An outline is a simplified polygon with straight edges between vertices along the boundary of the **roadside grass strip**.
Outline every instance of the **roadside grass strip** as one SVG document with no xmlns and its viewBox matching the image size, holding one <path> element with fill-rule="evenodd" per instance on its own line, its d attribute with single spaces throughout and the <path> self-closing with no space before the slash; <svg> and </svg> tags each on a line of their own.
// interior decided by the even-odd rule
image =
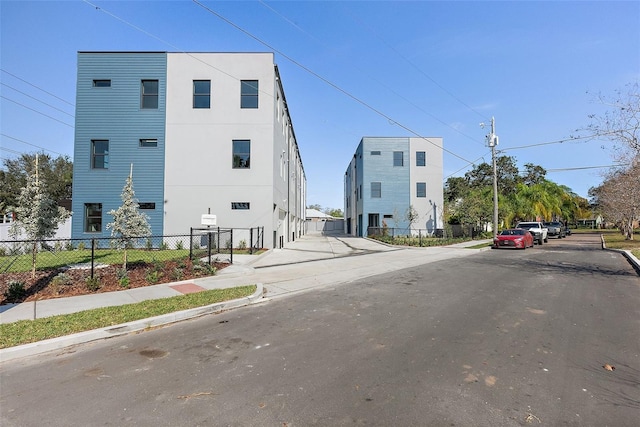
<svg viewBox="0 0 640 427">
<path fill-rule="evenodd" d="M 0 325 L 0 348 L 6 348 L 105 327 L 112 326 L 133 321 L 204 306 L 245 297 L 252 295 L 257 289 L 256 284 L 231 288 L 210 290 L 190 294 L 153 300 L 149 300 L 138 303 L 88 310 L 71 314 L 54 316 L 33 320 L 24 320 Z"/>
</svg>

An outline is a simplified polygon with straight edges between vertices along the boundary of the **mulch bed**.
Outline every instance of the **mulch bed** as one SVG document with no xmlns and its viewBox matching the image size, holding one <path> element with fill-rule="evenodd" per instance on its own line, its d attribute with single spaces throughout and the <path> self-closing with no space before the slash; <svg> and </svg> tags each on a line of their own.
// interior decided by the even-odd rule
<svg viewBox="0 0 640 427">
<path fill-rule="evenodd" d="M 93 291 L 86 281 L 90 276 L 90 268 L 75 268 L 40 270 L 36 271 L 36 278 L 31 278 L 31 272 L 13 273 L 5 273 L 0 275 L 0 304 L 14 303 L 117 291 L 191 279 L 211 275 L 211 273 L 197 264 L 193 264 L 190 260 L 176 262 L 172 261 L 159 263 L 129 263 L 127 267 L 127 276 L 130 282 L 125 286 L 121 286 L 118 277 L 118 271 L 122 266 L 117 264 L 94 269 L 94 276 L 97 280 L 97 289 Z M 12 295 L 8 298 L 9 283 L 15 281 L 24 283 L 25 294 L 21 296 Z M 229 263 L 214 263 L 213 266 L 218 270 L 227 267 Z"/>
</svg>

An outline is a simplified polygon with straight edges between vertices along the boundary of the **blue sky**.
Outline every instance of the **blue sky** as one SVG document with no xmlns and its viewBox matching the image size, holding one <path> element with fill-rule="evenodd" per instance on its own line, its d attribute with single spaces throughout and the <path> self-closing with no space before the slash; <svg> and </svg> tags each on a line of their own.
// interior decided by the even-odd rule
<svg viewBox="0 0 640 427">
<path fill-rule="evenodd" d="M 548 178 L 586 197 L 589 188 L 600 184 L 602 169 L 575 169 L 613 164 L 605 142 L 596 139 L 544 144 L 569 138 L 589 123 L 588 115 L 605 111 L 593 98 L 599 93 L 609 95 L 640 78 L 640 1 L 569 2 L 510 2 L 270 1 L 162 1 L 0 1 L 0 96 L 0 157 L 4 159 L 38 151 L 72 156 L 77 51 L 263 52 L 275 51 L 308 182 L 308 203 L 343 209 L 343 174 L 362 136 L 436 136 L 444 138 L 444 176 L 463 176 L 473 162 L 492 161 L 480 123 L 495 118 L 502 154 L 514 156 L 519 167 L 529 162 L 549 169 Z M 230 21 L 247 32 L 242 32 L 225 20 Z"/>
</svg>

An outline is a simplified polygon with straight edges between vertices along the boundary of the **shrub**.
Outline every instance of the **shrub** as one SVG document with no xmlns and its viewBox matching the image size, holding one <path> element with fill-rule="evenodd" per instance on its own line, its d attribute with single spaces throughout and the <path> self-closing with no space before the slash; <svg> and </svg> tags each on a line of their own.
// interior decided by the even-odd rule
<svg viewBox="0 0 640 427">
<path fill-rule="evenodd" d="M 182 250 L 183 248 L 183 244 L 182 240 L 178 240 L 180 241 L 177 241 L 175 247 L 176 245 L 176 250 Z"/>
<path fill-rule="evenodd" d="M 0 247 L 0 257 L 3 257 L 7 255 L 7 252 L 5 248 L 4 247 Z"/>
<path fill-rule="evenodd" d="M 184 273 L 183 269 L 177 267 L 173 269 L 171 273 L 171 279 L 174 281 L 180 281 L 184 277 Z"/>
<path fill-rule="evenodd" d="M 77 246 L 77 250 L 81 251 L 85 249 L 85 243 L 83 242 L 79 242 Z"/>
<path fill-rule="evenodd" d="M 160 250 L 168 250 L 168 245 L 167 243 L 163 241 L 160 245 Z"/>
<path fill-rule="evenodd" d="M 227 249 L 231 249 L 232 247 L 232 242 L 229 238 L 228 240 L 226 240 L 225 244 L 225 248 Z"/>
<path fill-rule="evenodd" d="M 73 242 L 69 240 L 65 242 L 65 250 L 70 251 L 74 249 L 74 247 Z"/>
<path fill-rule="evenodd" d="M 92 291 L 93 292 L 97 291 L 100 287 L 100 281 L 99 277 L 95 276 L 93 277 L 87 277 L 85 280 L 85 284 L 88 290 Z"/>
<path fill-rule="evenodd" d="M 15 280 L 11 280 L 9 283 L 8 289 L 5 291 L 4 296 L 8 302 L 16 302 L 20 300 L 26 296 L 25 283 L 20 281 Z"/>
<path fill-rule="evenodd" d="M 66 274 L 62 272 L 58 274 L 52 279 L 50 284 L 54 286 L 67 285 L 73 284 L 72 283 L 72 279 Z"/>
<path fill-rule="evenodd" d="M 216 267 L 208 264 L 209 263 L 198 263 L 193 266 L 193 271 L 195 275 L 200 276 L 215 275 L 217 271 Z"/>
<path fill-rule="evenodd" d="M 246 240 L 242 239 L 239 243 L 238 245 L 238 249 L 243 250 L 245 250 L 247 248 L 247 244 Z"/>
<path fill-rule="evenodd" d="M 149 283 L 153 284 L 157 283 L 162 275 L 161 271 L 155 270 L 148 270 L 145 276 L 145 278 Z"/>
<path fill-rule="evenodd" d="M 130 279 L 128 276 L 128 271 L 124 268 L 120 268 L 116 271 L 116 275 L 119 285 L 123 288 L 128 288 L 130 283 Z"/>
<path fill-rule="evenodd" d="M 152 250 L 153 248 L 153 244 L 151 239 L 149 238 L 147 238 L 146 243 L 146 249 L 148 250 Z"/>
</svg>

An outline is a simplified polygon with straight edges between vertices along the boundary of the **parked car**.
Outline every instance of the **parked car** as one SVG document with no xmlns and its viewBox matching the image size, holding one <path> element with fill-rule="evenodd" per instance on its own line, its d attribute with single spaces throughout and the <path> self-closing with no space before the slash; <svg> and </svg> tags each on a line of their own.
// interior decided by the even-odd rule
<svg viewBox="0 0 640 427">
<path fill-rule="evenodd" d="M 508 247 L 510 248 L 525 249 L 528 247 L 534 247 L 534 241 L 533 236 L 527 229 L 504 229 L 494 239 L 494 248 L 504 248 Z"/>
<path fill-rule="evenodd" d="M 535 242 L 537 242 L 540 246 L 544 242 L 548 242 L 548 229 L 544 226 L 542 222 L 521 222 L 516 225 L 516 228 L 520 228 L 528 230 L 533 236 Z"/>
<path fill-rule="evenodd" d="M 547 227 L 548 231 L 548 236 L 555 236 L 559 239 L 566 237 L 566 231 L 565 227 L 563 223 L 558 221 L 552 221 L 550 222 L 543 222 L 543 225 Z"/>
</svg>

